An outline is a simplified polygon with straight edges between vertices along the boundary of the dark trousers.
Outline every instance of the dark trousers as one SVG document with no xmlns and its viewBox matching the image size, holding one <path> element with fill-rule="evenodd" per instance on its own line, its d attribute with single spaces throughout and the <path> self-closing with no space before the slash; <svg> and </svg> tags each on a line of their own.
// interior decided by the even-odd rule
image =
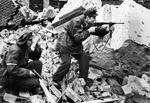
<svg viewBox="0 0 150 103">
<path fill-rule="evenodd" d="M 79 77 L 83 78 L 87 78 L 88 76 L 89 66 L 89 62 L 90 58 L 87 54 L 83 53 L 79 54 L 72 54 L 72 55 L 65 53 L 67 54 L 60 54 L 61 61 L 62 61 L 56 72 L 53 76 L 53 81 L 57 82 L 62 81 L 62 80 L 67 73 L 68 73 L 71 63 L 71 56 L 72 56 L 76 59 L 78 60 L 79 64 L 79 73 L 80 71 Z"/>
<path fill-rule="evenodd" d="M 25 78 L 11 77 L 11 80 L 9 80 L 8 88 L 19 91 L 20 90 L 31 90 L 37 87 L 40 87 L 40 85 L 38 77 L 33 77 Z M 26 68 L 30 70 L 33 69 L 34 69 L 40 74 L 41 74 L 42 68 L 42 62 L 38 60 L 34 61 L 31 61 Z"/>
</svg>

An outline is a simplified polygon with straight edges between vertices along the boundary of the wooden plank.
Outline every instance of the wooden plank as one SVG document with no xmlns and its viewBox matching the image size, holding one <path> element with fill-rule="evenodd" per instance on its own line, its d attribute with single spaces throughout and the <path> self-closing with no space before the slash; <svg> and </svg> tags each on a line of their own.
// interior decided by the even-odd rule
<svg viewBox="0 0 150 103">
<path fill-rule="evenodd" d="M 54 28 L 59 26 L 65 23 L 78 16 L 82 15 L 84 10 L 85 10 L 81 5 L 80 7 L 76 9 L 71 12 L 64 15 L 65 16 L 60 17 L 60 20 L 59 21 L 52 24 L 52 25 Z"/>
<path fill-rule="evenodd" d="M 43 79 L 39 79 L 40 83 L 41 86 L 47 98 L 48 102 L 52 103 L 56 103 L 56 102 L 53 97 L 51 93 L 50 93 L 45 85 L 42 80 Z"/>
<path fill-rule="evenodd" d="M 72 15 L 77 13 L 80 12 L 82 13 L 84 9 L 85 10 L 82 6 L 81 6 L 77 8 L 66 14 L 65 14 L 58 19 L 61 19 L 59 20 L 64 19 L 71 16 Z"/>
<path fill-rule="evenodd" d="M 116 99 L 108 98 L 110 99 L 99 100 L 95 100 L 83 102 L 81 103 L 108 103 L 118 101 L 120 99 Z"/>
</svg>

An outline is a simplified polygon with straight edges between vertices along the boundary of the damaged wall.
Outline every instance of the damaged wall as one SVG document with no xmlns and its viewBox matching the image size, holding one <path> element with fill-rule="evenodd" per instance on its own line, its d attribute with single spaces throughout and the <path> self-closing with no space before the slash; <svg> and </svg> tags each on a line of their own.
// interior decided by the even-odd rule
<svg viewBox="0 0 150 103">
<path fill-rule="evenodd" d="M 97 21 L 102 22 L 124 22 L 124 24 L 115 24 L 115 30 L 113 34 L 112 33 L 112 38 L 110 42 L 110 47 L 114 49 L 119 49 L 122 45 L 125 40 L 129 39 L 133 40 L 138 43 L 147 45 L 148 47 L 150 44 L 149 45 L 150 41 L 149 37 L 150 29 L 149 30 L 150 23 L 150 19 L 149 21 L 150 15 L 150 10 L 146 8 L 132 0 L 125 0 L 120 6 L 108 5 L 108 4 L 103 6 L 98 12 Z"/>
<path fill-rule="evenodd" d="M 144 44 L 148 46 L 150 46 L 150 41 L 149 37 L 150 29 L 149 30 L 150 24 L 150 19 L 149 21 L 150 15 L 150 10 L 142 6 L 131 0 L 125 0 L 116 11 L 112 11 L 112 18 L 116 18 L 118 21 L 122 21 L 126 24 L 120 25 L 115 25 L 115 30 L 113 34 L 112 33 L 111 46 L 112 48 L 116 49 L 120 48 L 125 40 L 129 39 L 133 40 L 138 43 L 140 44 Z"/>
<path fill-rule="evenodd" d="M 6 24 L 12 24 L 19 25 L 21 21 L 24 17 L 22 13 L 18 10 L 16 6 L 12 0 L 1 0 L 0 3 L 0 31 L 5 28 L 7 28 L 8 25 Z"/>
</svg>

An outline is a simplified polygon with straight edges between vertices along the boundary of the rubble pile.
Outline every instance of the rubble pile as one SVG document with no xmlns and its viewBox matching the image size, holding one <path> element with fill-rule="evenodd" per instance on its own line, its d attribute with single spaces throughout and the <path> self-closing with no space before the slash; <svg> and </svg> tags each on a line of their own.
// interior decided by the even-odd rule
<svg viewBox="0 0 150 103">
<path fill-rule="evenodd" d="M 94 5 L 99 9 L 97 18 L 96 18 L 98 22 L 104 21 L 105 22 L 124 22 L 124 24 L 115 24 L 115 31 L 113 32 L 111 40 L 109 40 L 109 34 L 104 38 L 100 38 L 95 36 L 91 36 L 83 43 L 85 51 L 90 54 L 91 58 L 90 65 L 89 74 L 88 78 L 92 79 L 86 86 L 84 79 L 78 77 L 79 73 L 79 69 L 78 64 L 76 60 L 72 59 L 72 64 L 69 72 L 64 79 L 62 83 L 62 93 L 58 93 L 53 86 L 49 86 L 49 89 L 53 96 L 56 101 L 62 100 L 62 102 L 67 103 L 130 103 L 142 103 L 150 102 L 150 69 L 149 71 L 150 63 L 150 52 L 148 36 L 150 31 L 146 28 L 150 23 L 147 18 L 148 18 L 150 14 L 149 10 L 148 10 L 132 1 L 133 0 L 126 0 L 119 6 L 105 5 L 101 8 L 101 0 L 83 0 L 77 1 L 69 0 L 65 6 L 61 10 L 53 22 L 58 21 L 60 17 L 73 10 L 81 6 L 81 5 L 87 8 Z M 52 34 L 57 31 L 53 29 L 44 27 L 40 24 L 23 27 L 15 31 L 13 30 L 7 30 L 5 29 L 0 32 L 0 45 L 0 56 L 7 50 L 7 46 L 15 42 L 20 35 L 26 30 L 31 30 L 35 36 L 33 44 L 40 38 L 39 44 L 41 45 L 42 50 L 42 55 L 40 59 L 43 63 L 43 68 L 42 75 L 46 80 L 51 81 L 51 78 L 56 71 L 59 65 L 60 61 L 58 54 L 53 49 L 54 44 L 56 37 Z M 39 18 L 43 18 L 52 17 L 51 12 L 53 11 L 53 7 L 43 11 Z M 31 102 L 35 103 L 39 101 L 32 101 L 38 98 L 41 103 L 45 103 L 41 98 L 36 96 Z"/>
<path fill-rule="evenodd" d="M 131 40 L 126 40 L 120 49 L 116 50 L 108 49 L 102 52 L 91 54 L 92 60 L 90 61 L 90 65 L 89 78 L 91 78 L 94 82 L 90 87 L 88 91 L 89 91 L 88 98 L 90 98 L 90 100 L 100 99 L 102 95 L 101 92 L 104 93 L 98 89 L 98 90 L 95 88 L 100 88 L 104 89 L 106 85 L 106 87 L 108 91 L 103 92 L 105 93 L 106 92 L 111 93 L 108 95 L 112 98 L 115 94 L 119 99 L 123 98 L 117 96 L 121 96 L 133 94 L 130 98 L 124 98 L 124 102 L 122 103 L 127 103 L 128 99 L 130 99 L 130 101 L 136 101 L 137 95 L 141 98 L 146 98 L 148 99 L 143 99 L 141 100 L 145 102 L 147 101 L 148 102 L 150 98 L 149 97 L 150 92 L 149 91 L 150 80 L 149 61 L 149 56 L 150 56 L 149 52 L 150 48 L 144 45 L 141 45 Z M 89 90 L 93 89 L 99 92 L 92 92 Z M 103 88 L 103 81 L 105 85 Z M 74 91 L 77 89 L 73 89 Z M 140 103 L 142 102 L 138 102 L 136 103 Z M 89 94 L 94 93 L 91 95 Z"/>
<path fill-rule="evenodd" d="M 24 17 L 26 21 L 30 21 L 34 19 L 39 15 L 26 6 L 22 6 L 19 10 L 24 16 Z"/>
<path fill-rule="evenodd" d="M 46 8 L 44 8 L 42 12 L 39 12 L 37 19 L 37 20 L 49 18 L 54 18 L 57 14 L 58 11 L 56 11 L 58 10 L 53 8 L 55 7 L 50 6 Z"/>
</svg>

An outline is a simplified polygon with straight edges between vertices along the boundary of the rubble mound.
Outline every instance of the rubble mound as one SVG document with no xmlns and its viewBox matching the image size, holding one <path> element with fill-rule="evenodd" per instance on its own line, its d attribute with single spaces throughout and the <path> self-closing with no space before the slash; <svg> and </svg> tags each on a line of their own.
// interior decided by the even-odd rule
<svg viewBox="0 0 150 103">
<path fill-rule="evenodd" d="M 144 45 L 141 45 L 131 40 L 126 40 L 122 46 L 122 47 L 117 50 L 112 50 L 108 52 L 95 52 L 95 53 L 90 56 L 92 56 L 91 65 L 97 65 L 97 67 L 98 69 L 106 71 L 106 75 L 117 77 L 117 78 L 115 79 L 119 81 L 119 79 L 123 80 L 124 77 L 129 75 L 133 75 L 140 76 L 145 72 L 149 72 L 148 68 L 149 66 L 149 56 L 150 56 L 149 52 L 150 48 Z"/>
<path fill-rule="evenodd" d="M 115 26 L 115 30 L 112 35 L 112 39 L 107 42 L 107 36 L 104 38 L 100 38 L 95 36 L 91 36 L 83 43 L 85 51 L 90 54 L 91 57 L 89 74 L 88 78 L 92 80 L 87 86 L 82 78 L 78 78 L 79 71 L 78 68 L 78 62 L 72 59 L 72 63 L 70 71 L 64 79 L 62 84 L 63 90 L 62 94 L 58 96 L 62 97 L 67 102 L 71 101 L 71 103 L 78 103 L 84 102 L 82 103 L 112 102 L 122 98 L 120 96 L 124 96 L 124 94 L 129 93 L 135 92 L 140 95 L 147 96 L 146 99 L 149 98 L 149 88 L 145 88 L 142 84 L 144 78 L 144 82 L 148 87 L 150 82 L 149 76 L 150 78 L 150 69 L 149 71 L 150 63 L 150 58 L 149 37 L 149 32 L 148 28 L 150 23 L 148 19 L 150 14 L 148 10 L 140 5 L 131 0 L 126 0 L 119 6 L 106 5 L 98 11 L 99 14 L 96 21 L 105 21 L 109 22 L 113 21 L 120 22 L 124 22 L 124 24 L 113 25 Z M 43 63 L 43 69 L 42 73 L 43 77 L 49 81 L 52 77 L 60 63 L 60 59 L 56 52 L 52 51 L 52 47 L 55 39 L 52 34 L 52 31 L 40 25 L 34 25 L 18 29 L 17 31 L 12 31 L 4 30 L 0 32 L 1 38 L 2 38 L 0 42 L 4 44 L 0 46 L 3 50 L 3 47 L 6 47 L 8 43 L 14 43 L 21 34 L 22 30 L 27 29 L 32 30 L 35 35 L 40 38 L 40 43 L 43 50 L 42 55 L 40 59 Z M 78 7 L 82 6 L 86 7 L 96 5 L 96 7 L 101 7 L 101 0 L 79 0 L 74 1 L 70 0 L 68 2 L 60 12 L 57 16 L 54 21 L 58 21 L 60 17 Z M 126 85 L 130 87 L 130 91 L 127 91 L 127 88 L 120 87 Z M 121 103 L 130 103 L 127 101 L 132 101 L 128 96 L 126 101 Z M 131 88 L 135 83 L 135 91 Z M 3 51 L 0 51 L 0 55 L 3 55 Z M 55 93 L 53 97 L 58 99 Z M 47 11 L 46 16 L 50 13 Z M 130 75 L 134 75 L 131 79 Z M 139 85 L 142 86 L 144 87 L 139 87 Z M 72 2 L 76 2 L 75 4 Z M 66 9 L 71 8 L 73 9 Z"/>
</svg>

